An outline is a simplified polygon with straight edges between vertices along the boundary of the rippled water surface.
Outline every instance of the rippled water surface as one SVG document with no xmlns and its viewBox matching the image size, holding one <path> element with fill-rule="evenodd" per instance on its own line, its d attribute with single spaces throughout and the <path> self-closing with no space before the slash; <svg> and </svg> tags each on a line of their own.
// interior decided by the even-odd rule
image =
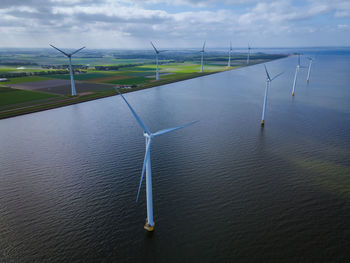
<svg viewBox="0 0 350 263">
<path fill-rule="evenodd" d="M 306 69 L 302 69 L 299 76 L 295 97 L 290 97 L 297 57 L 291 57 L 266 64 L 272 75 L 285 71 L 281 77 L 271 83 L 265 128 L 259 127 L 265 86 L 265 74 L 262 64 L 131 93 L 125 95 L 152 131 L 178 125 L 194 120 L 201 120 L 196 125 L 156 138 L 152 147 L 153 190 L 156 228 L 153 234 L 146 233 L 143 228 L 146 215 L 145 190 L 143 185 L 139 204 L 134 203 L 144 155 L 144 140 L 141 130 L 121 98 L 117 96 L 0 121 L 0 262 L 7 262 L 219 262 L 349 262 L 350 227 L 350 54 L 317 54 L 313 65 L 310 84 L 306 85 Z"/>
</svg>

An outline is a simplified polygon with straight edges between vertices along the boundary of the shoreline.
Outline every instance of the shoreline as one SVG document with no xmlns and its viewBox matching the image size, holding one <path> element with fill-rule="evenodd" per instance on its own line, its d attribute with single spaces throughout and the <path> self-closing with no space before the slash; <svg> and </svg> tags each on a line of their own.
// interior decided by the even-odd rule
<svg viewBox="0 0 350 263">
<path fill-rule="evenodd" d="M 78 96 L 52 102 L 42 103 L 25 107 L 11 109 L 0 111 L 0 120 L 37 112 L 68 106 L 76 104 L 90 101 L 104 98 L 119 95 L 113 91 L 107 91 L 109 92 L 104 92 Z M 169 84 L 191 79 L 219 73 L 233 70 L 245 67 L 252 66 L 272 61 L 279 60 L 275 59 L 269 61 L 261 62 L 254 64 L 243 66 L 232 67 L 229 69 L 225 69 L 221 71 L 208 72 L 200 73 L 201 72 L 191 74 L 188 76 L 173 80 L 161 80 L 150 83 L 145 84 L 138 87 L 127 89 L 121 89 L 121 93 L 127 93 L 136 91 L 155 87 Z M 278 59 L 282 59 L 291 56 L 287 55 L 288 56 Z"/>
</svg>

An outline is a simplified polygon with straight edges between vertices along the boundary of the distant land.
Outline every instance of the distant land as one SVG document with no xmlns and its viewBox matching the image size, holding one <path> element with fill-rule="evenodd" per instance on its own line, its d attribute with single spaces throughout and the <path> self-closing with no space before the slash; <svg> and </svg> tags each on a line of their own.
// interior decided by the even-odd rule
<svg viewBox="0 0 350 263">
<path fill-rule="evenodd" d="M 72 58 L 77 93 L 77 97 L 70 96 L 71 89 L 67 58 L 52 49 L 0 49 L 0 119 L 77 103 L 109 96 L 116 95 L 114 88 L 117 84 L 123 93 L 152 87 L 233 69 L 240 67 L 247 66 L 247 54 L 243 52 L 232 52 L 231 67 L 227 67 L 228 59 L 228 51 L 220 51 L 210 50 L 205 52 L 204 61 L 204 72 L 200 74 L 200 53 L 196 50 L 183 50 L 179 51 L 173 50 L 159 54 L 159 60 L 160 80 L 155 80 L 155 58 L 153 50 L 84 50 Z M 252 51 L 249 65 L 252 65 L 286 57 L 289 54 L 268 54 Z"/>
</svg>

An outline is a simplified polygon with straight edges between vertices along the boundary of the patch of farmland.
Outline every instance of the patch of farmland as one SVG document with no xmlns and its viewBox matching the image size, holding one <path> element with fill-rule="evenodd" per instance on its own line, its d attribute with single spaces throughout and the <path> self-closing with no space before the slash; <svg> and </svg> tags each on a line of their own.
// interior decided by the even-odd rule
<svg viewBox="0 0 350 263">
<path fill-rule="evenodd" d="M 107 82 L 108 83 L 114 84 L 129 85 L 136 85 L 144 83 L 149 82 L 149 81 L 150 80 L 145 77 L 136 77 L 134 78 L 130 78 L 118 80 L 115 80 Z"/>
<path fill-rule="evenodd" d="M 127 71 L 154 71 L 156 67 L 155 65 L 144 65 L 140 66 L 133 67 L 123 68 Z"/>
<path fill-rule="evenodd" d="M 103 92 L 115 90 L 113 85 L 104 84 L 100 84 L 85 82 L 76 81 L 75 84 L 77 93 L 80 94 L 80 93 L 99 92 Z M 46 87 L 38 89 L 40 91 L 54 93 L 56 94 L 69 95 L 71 94 L 71 88 L 70 81 L 68 84 L 59 86 L 51 87 Z"/>
<path fill-rule="evenodd" d="M 101 78 L 108 76 L 108 74 L 102 73 L 85 73 L 81 74 L 74 74 L 74 79 L 77 80 L 82 80 L 80 81 L 88 80 L 92 79 Z M 70 75 L 68 74 L 55 74 L 51 75 L 46 75 L 49 77 L 57 79 L 65 79 L 70 80 Z"/>
<path fill-rule="evenodd" d="M 171 75 L 177 74 L 173 72 L 163 73 L 160 72 L 159 75 L 161 77 Z M 146 78 L 151 79 L 155 78 L 155 74 L 151 75 L 146 76 Z"/>
<path fill-rule="evenodd" d="M 103 77 L 101 78 L 91 79 L 87 81 L 92 82 L 103 82 L 101 83 L 105 82 L 107 83 L 111 81 L 119 80 L 129 78 L 128 76 L 120 75 L 115 75 L 113 76 Z"/>
<path fill-rule="evenodd" d="M 0 109 L 15 104 L 30 102 L 35 101 L 45 100 L 55 98 L 57 97 L 57 95 L 45 93 L 30 91 L 25 90 L 21 90 L 10 88 L 0 87 Z"/>
<path fill-rule="evenodd" d="M 51 88 L 64 85 L 70 85 L 70 80 L 53 79 L 49 79 L 47 80 L 37 81 L 33 82 L 29 82 L 14 84 L 12 86 L 13 88 L 27 90 L 36 90 L 44 88 Z"/>
<path fill-rule="evenodd" d="M 39 76 L 28 76 L 24 77 L 21 77 L 9 78 L 8 81 L 2 83 L 5 85 L 9 85 L 23 83 L 32 82 L 36 82 L 41 81 L 48 80 L 50 79 L 45 77 Z"/>
</svg>

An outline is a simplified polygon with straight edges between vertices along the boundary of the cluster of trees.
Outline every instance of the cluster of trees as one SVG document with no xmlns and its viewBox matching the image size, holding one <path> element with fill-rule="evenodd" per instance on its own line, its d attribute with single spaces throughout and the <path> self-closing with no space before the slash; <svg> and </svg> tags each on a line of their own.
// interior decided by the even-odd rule
<svg viewBox="0 0 350 263">
<path fill-rule="evenodd" d="M 95 66 L 95 69 L 97 70 L 104 71 L 113 70 L 117 70 L 121 67 L 117 66 Z"/>
<path fill-rule="evenodd" d="M 26 66 L 30 65 L 31 66 L 35 66 L 39 65 L 37 63 L 27 62 L 11 62 L 3 60 L 0 60 L 0 64 L 2 65 L 15 66 Z"/>
<path fill-rule="evenodd" d="M 52 71 L 48 71 L 30 72 L 22 72 L 0 73 L 0 78 L 9 78 L 17 77 L 36 76 L 44 75 L 57 74 L 69 74 L 69 70 L 50 70 Z M 73 71 L 76 73 L 80 73 L 78 74 L 85 73 L 86 73 L 86 71 L 76 70 Z"/>
<path fill-rule="evenodd" d="M 135 64 L 125 64 L 114 66 L 116 65 L 104 66 L 95 66 L 95 69 L 98 70 L 102 71 L 115 70 L 119 70 L 119 68 L 133 67 L 136 66 L 142 65 L 142 63 L 139 63 Z"/>
<path fill-rule="evenodd" d="M 69 65 L 41 65 L 42 68 L 47 69 L 68 69 L 69 67 Z M 84 65 L 72 65 L 72 66 L 74 70 L 77 69 L 86 69 L 84 70 L 88 69 L 88 66 Z"/>
</svg>

